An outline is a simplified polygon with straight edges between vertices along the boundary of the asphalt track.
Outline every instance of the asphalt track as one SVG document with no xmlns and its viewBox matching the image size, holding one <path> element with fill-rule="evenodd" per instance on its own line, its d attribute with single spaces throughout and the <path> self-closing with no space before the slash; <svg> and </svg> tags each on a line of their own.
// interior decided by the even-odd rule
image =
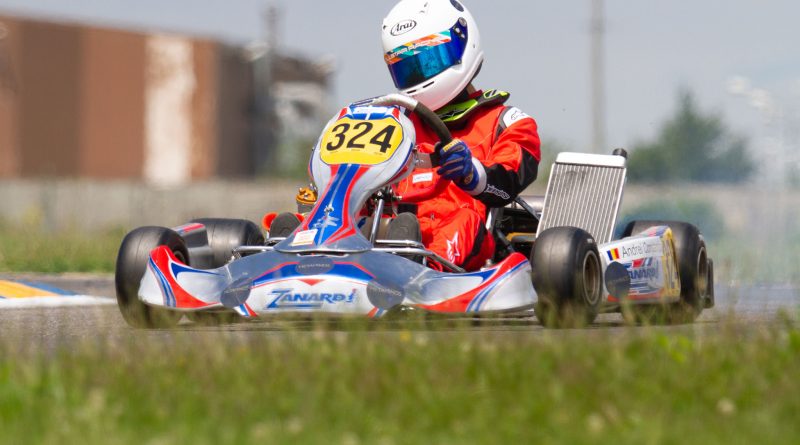
<svg viewBox="0 0 800 445">
<path fill-rule="evenodd" d="M 129 328 L 119 314 L 114 297 L 113 277 L 109 275 L 70 275 L 0 274 L 0 280 L 40 284 L 44 286 L 65 290 L 75 295 L 53 295 L 43 298 L 0 299 L 0 332 L 4 339 L 17 340 L 35 347 L 76 342 L 98 338 L 127 339 L 133 336 L 169 336 L 176 332 L 193 332 L 203 336 L 235 332 L 235 336 L 278 335 L 289 327 L 293 330 L 304 330 L 303 324 L 245 323 L 216 327 L 198 326 L 185 321 L 174 331 L 140 331 Z M 716 289 L 717 303 L 715 308 L 705 310 L 693 325 L 661 327 L 655 329 L 697 329 L 713 331 L 722 323 L 731 323 L 749 327 L 769 325 L 787 317 L 800 318 L 800 287 L 774 284 L 750 285 L 718 284 Z M 498 332 L 540 334 L 546 331 L 534 318 L 475 321 L 466 329 L 478 332 L 491 331 Z M 632 329 L 652 329 L 624 325 L 619 314 L 604 314 L 588 329 L 625 332 Z M 402 324 L 396 324 L 397 329 L 403 329 Z"/>
</svg>

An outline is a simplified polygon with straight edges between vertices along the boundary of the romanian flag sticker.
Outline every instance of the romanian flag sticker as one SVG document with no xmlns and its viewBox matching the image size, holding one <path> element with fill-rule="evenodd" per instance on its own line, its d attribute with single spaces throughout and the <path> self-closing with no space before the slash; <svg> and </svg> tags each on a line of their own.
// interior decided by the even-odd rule
<svg viewBox="0 0 800 445">
<path fill-rule="evenodd" d="M 619 259 L 620 257 L 618 248 L 613 248 L 608 251 L 607 254 L 610 261 L 615 261 Z"/>
</svg>

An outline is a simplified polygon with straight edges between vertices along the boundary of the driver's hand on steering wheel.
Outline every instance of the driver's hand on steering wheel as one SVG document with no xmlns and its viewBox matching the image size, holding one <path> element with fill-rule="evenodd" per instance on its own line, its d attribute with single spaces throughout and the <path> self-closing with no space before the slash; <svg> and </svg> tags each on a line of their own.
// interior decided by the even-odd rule
<svg viewBox="0 0 800 445">
<path fill-rule="evenodd" d="M 485 189 L 485 171 L 480 163 L 473 158 L 470 150 L 466 143 L 458 139 L 454 139 L 446 145 L 437 144 L 436 150 L 439 154 L 441 167 L 437 171 L 438 174 L 453 181 L 459 188 L 471 194 L 477 194 L 484 190 L 478 190 L 482 184 Z"/>
</svg>

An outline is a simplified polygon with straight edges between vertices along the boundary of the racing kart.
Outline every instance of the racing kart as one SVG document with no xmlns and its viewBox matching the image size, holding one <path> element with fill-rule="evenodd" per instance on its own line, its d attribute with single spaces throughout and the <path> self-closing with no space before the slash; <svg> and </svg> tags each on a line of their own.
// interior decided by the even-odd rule
<svg viewBox="0 0 800 445">
<path fill-rule="evenodd" d="M 227 219 L 199 219 L 175 228 L 143 227 L 131 231 L 122 241 L 116 266 L 117 301 L 124 319 L 135 328 L 164 328 L 176 325 L 183 315 L 199 323 L 293 316 L 314 316 L 377 318 L 416 312 L 472 317 L 485 315 L 528 316 L 534 314 L 546 327 L 590 324 L 600 312 L 620 311 L 637 318 L 657 314 L 671 320 L 693 320 L 702 309 L 713 305 L 713 266 L 698 228 L 682 222 L 640 221 L 629 224 L 621 239 L 612 239 L 626 175 L 624 151 L 609 155 L 562 153 L 555 162 L 544 197 L 519 197 L 507 207 L 489 210 L 486 225 L 497 241 L 496 256 L 479 271 L 466 271 L 428 249 L 416 239 L 383 239 L 382 223 L 397 215 L 400 204 L 418 202 L 439 193 L 448 184 L 441 178 L 427 189 L 401 194 L 391 187 L 417 168 L 438 166 L 438 154 L 422 154 L 415 147 L 416 132 L 408 114 L 413 113 L 446 144 L 453 138 L 437 115 L 409 96 L 392 94 L 349 105 L 327 124 L 312 153 L 308 169 L 320 196 L 300 223 L 288 236 L 266 236 L 253 221 Z M 370 223 L 358 227 L 363 212 L 371 213 Z M 431 262 L 440 265 L 439 270 L 429 267 Z"/>
</svg>

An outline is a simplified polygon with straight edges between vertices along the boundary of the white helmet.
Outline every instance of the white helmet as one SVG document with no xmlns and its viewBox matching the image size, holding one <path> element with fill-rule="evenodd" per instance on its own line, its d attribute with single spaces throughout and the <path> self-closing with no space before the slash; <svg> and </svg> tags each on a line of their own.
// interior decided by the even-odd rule
<svg viewBox="0 0 800 445">
<path fill-rule="evenodd" d="M 477 73 L 483 60 L 479 31 L 473 17 L 460 0 L 401 0 L 390 12 L 383 22 L 382 39 L 385 60 L 396 86 L 402 93 L 412 96 L 434 111 L 443 107 L 467 87 Z"/>
</svg>

